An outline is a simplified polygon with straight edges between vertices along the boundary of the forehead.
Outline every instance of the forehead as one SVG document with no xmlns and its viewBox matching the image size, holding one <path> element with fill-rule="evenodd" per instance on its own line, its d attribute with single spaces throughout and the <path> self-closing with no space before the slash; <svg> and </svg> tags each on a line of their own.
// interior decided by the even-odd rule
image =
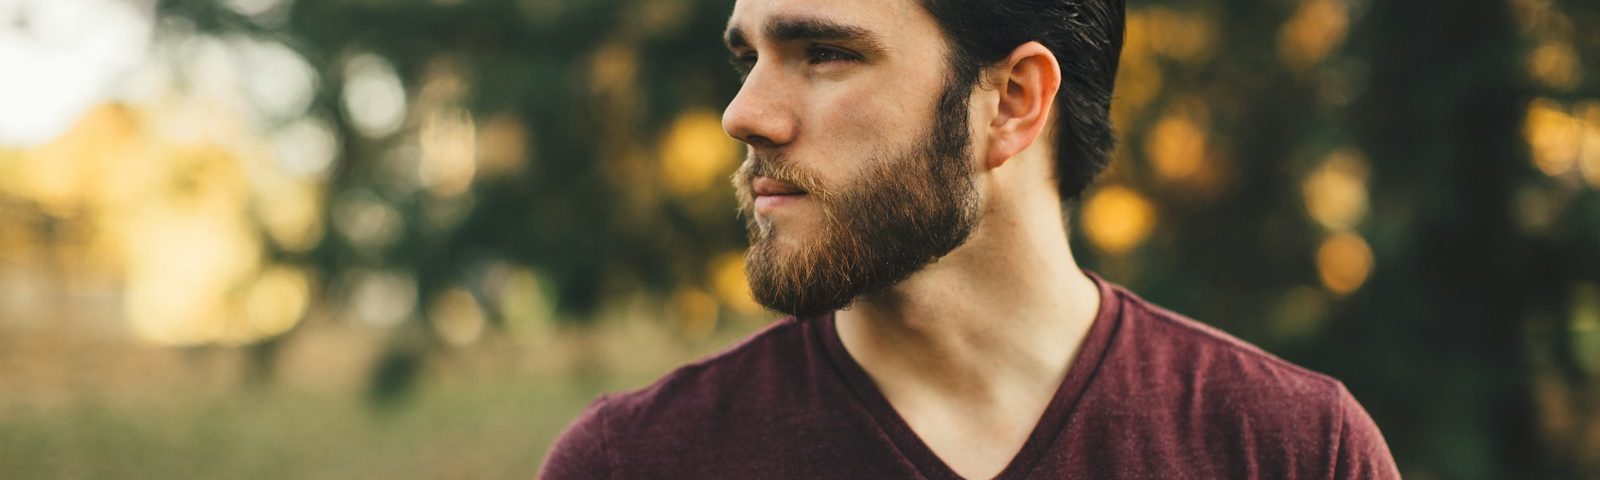
<svg viewBox="0 0 1600 480">
<path fill-rule="evenodd" d="M 863 32 L 890 45 L 924 43 L 940 34 L 932 17 L 921 7 L 919 0 L 737 0 L 728 22 L 728 33 L 737 33 L 754 44 L 761 41 L 758 37 L 768 36 L 775 31 L 775 26 L 798 21 L 820 22 Z"/>
</svg>

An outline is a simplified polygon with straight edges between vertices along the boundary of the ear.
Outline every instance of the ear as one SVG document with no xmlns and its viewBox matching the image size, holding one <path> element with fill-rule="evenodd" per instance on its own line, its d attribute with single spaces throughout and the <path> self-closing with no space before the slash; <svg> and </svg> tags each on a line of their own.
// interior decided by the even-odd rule
<svg viewBox="0 0 1600 480">
<path fill-rule="evenodd" d="M 988 127 L 988 148 L 984 164 L 990 169 L 999 167 L 1034 143 L 1048 123 L 1061 82 L 1061 73 L 1058 61 L 1052 53 L 1040 43 L 1031 41 L 1016 48 L 1007 58 L 990 70 L 992 85 L 998 86 L 998 104 L 995 117 Z"/>
</svg>

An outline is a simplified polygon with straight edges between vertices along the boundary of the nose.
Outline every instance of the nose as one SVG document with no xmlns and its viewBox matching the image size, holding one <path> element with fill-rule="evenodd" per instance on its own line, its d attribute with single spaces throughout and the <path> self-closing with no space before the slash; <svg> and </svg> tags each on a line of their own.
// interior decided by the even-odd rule
<svg viewBox="0 0 1600 480">
<path fill-rule="evenodd" d="M 746 78 L 738 93 L 724 112 L 722 123 L 725 133 L 754 148 L 770 148 L 784 145 L 793 142 L 798 125 L 793 106 L 793 93 L 797 86 L 785 86 L 780 71 L 758 63 Z"/>
</svg>

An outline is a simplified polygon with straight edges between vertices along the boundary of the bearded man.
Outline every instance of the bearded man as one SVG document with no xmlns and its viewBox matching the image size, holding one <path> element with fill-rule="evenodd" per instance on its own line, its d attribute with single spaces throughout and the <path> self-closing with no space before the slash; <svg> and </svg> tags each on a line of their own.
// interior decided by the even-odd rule
<svg viewBox="0 0 1600 480">
<path fill-rule="evenodd" d="M 558 438 L 540 474 L 552 478 L 1398 478 L 1388 447 L 1370 417 L 1337 380 L 1287 363 L 1251 345 L 1150 303 L 1079 268 L 1070 249 L 1064 212 L 1107 163 L 1114 142 L 1108 110 L 1124 30 L 1122 0 L 738 0 L 724 37 L 745 83 L 722 119 L 728 134 L 748 145 L 748 157 L 733 178 L 749 232 L 747 271 L 756 300 L 787 316 L 730 349 L 678 369 L 643 390 L 600 396 Z"/>
</svg>

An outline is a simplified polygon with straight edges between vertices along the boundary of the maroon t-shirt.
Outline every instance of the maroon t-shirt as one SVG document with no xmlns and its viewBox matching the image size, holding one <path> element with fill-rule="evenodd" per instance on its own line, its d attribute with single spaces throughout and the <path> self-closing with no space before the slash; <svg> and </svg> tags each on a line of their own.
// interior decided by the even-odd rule
<svg viewBox="0 0 1600 480">
<path fill-rule="evenodd" d="M 1338 380 L 1291 364 L 1220 331 L 1151 304 L 1096 276 L 1103 301 L 1077 356 L 1032 433 L 999 478 L 1263 478 L 1268 479 L 1399 478 L 1391 453 L 1370 417 Z M 566 429 L 548 455 L 540 475 L 546 479 L 859 478 L 864 479 L 959 478 L 911 429 L 841 344 L 831 315 L 806 319 L 785 318 L 727 350 L 678 369 L 643 390 L 600 396 Z"/>
</svg>

